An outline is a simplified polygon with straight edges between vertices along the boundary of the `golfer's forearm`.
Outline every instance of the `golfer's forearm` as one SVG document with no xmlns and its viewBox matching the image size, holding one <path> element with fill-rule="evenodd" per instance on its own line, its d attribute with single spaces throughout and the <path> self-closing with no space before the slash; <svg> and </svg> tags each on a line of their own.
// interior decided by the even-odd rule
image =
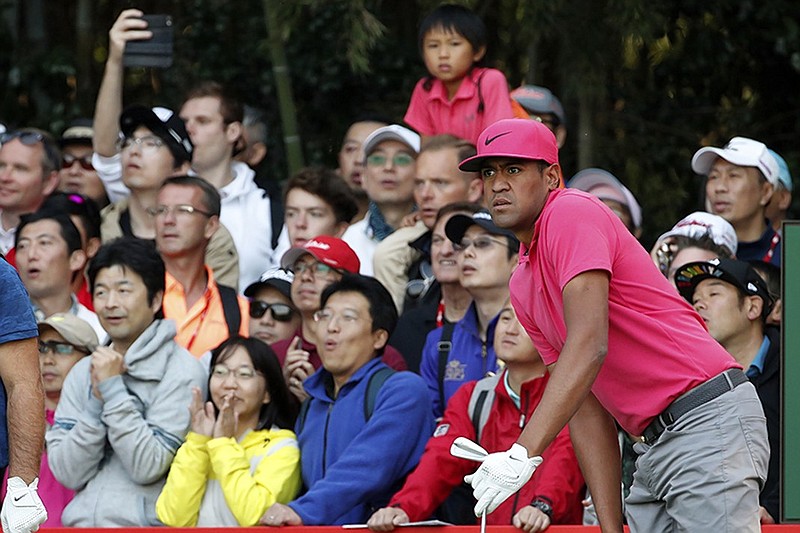
<svg viewBox="0 0 800 533">
<path fill-rule="evenodd" d="M 596 357 L 570 356 L 569 350 L 565 348 L 558 363 L 550 369 L 551 375 L 541 401 L 520 437 L 518 442 L 527 448 L 530 456 L 541 455 L 546 447 L 550 444 L 578 410 L 589 392 L 602 364 L 602 354 Z"/>
</svg>

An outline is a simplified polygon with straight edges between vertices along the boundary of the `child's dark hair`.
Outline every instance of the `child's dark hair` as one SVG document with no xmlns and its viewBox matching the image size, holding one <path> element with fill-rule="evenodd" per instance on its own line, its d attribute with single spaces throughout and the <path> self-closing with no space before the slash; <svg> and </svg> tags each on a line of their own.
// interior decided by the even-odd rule
<svg viewBox="0 0 800 533">
<path fill-rule="evenodd" d="M 472 46 L 475 53 L 487 45 L 487 30 L 483 21 L 474 12 L 463 6 L 452 4 L 443 4 L 435 9 L 423 19 L 420 25 L 418 36 L 418 45 L 422 54 L 425 36 L 433 29 L 442 29 L 447 32 L 457 33 L 465 38 Z"/>
<path fill-rule="evenodd" d="M 255 370 L 266 379 L 266 389 L 270 396 L 270 402 L 261 406 L 257 430 L 266 429 L 276 426 L 283 429 L 293 429 L 298 410 L 298 404 L 291 399 L 290 393 L 283 376 L 280 364 L 276 355 L 270 346 L 258 339 L 234 335 L 212 350 L 211 355 L 210 368 L 224 361 L 239 347 L 243 348 L 248 354 Z M 215 404 L 215 410 L 218 415 L 219 409 Z M 211 400 L 209 387 L 209 400 Z"/>
<path fill-rule="evenodd" d="M 475 52 L 487 46 L 487 30 L 483 21 L 474 12 L 463 6 L 452 4 L 443 4 L 435 9 L 422 20 L 418 34 L 418 43 L 420 54 L 424 54 L 424 38 L 431 30 L 438 29 L 459 34 L 469 42 Z M 431 89 L 434 77 L 429 75 L 422 86 L 427 92 Z M 485 63 L 486 54 L 475 64 L 480 67 Z"/>
</svg>

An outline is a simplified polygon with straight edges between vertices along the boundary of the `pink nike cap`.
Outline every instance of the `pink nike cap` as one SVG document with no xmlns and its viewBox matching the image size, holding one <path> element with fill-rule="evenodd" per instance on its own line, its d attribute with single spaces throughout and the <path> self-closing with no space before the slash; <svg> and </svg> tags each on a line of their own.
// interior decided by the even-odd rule
<svg viewBox="0 0 800 533">
<path fill-rule="evenodd" d="M 486 159 L 499 157 L 532 160 L 542 160 L 550 164 L 558 164 L 558 150 L 555 136 L 544 124 L 538 121 L 527 119 L 504 119 L 494 123 L 485 129 L 480 135 L 477 142 L 477 155 L 466 159 L 460 163 L 459 167 L 461 171 L 473 172 L 480 171 Z"/>
</svg>

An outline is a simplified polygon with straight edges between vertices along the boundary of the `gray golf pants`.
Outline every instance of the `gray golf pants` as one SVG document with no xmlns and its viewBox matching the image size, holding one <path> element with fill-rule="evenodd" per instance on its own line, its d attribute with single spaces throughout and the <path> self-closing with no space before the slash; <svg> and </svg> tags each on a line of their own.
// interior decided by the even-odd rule
<svg viewBox="0 0 800 533">
<path fill-rule="evenodd" d="M 747 382 L 688 412 L 665 431 L 651 447 L 640 442 L 634 448 L 639 455 L 629 496 L 626 500 L 626 514 L 631 531 L 646 533 L 669 532 L 711 532 L 715 533 L 760 531 L 759 518 L 759 493 L 766 479 L 769 451 L 765 416 L 754 387 Z"/>
</svg>

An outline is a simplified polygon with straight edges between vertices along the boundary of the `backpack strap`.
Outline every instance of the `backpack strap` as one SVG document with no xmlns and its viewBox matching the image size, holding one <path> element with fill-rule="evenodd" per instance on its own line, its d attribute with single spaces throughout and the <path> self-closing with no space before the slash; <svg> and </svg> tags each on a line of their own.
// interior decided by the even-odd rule
<svg viewBox="0 0 800 533">
<path fill-rule="evenodd" d="M 444 380 L 448 357 L 452 347 L 451 341 L 455 325 L 453 322 L 445 322 L 442 327 L 442 334 L 440 340 L 437 344 L 438 358 L 438 380 L 440 404 L 443 411 L 446 407 L 444 395 Z"/>
<path fill-rule="evenodd" d="M 478 381 L 471 394 L 468 409 L 468 413 L 473 424 L 476 438 L 476 442 L 480 443 L 482 435 L 482 431 L 486 424 L 495 398 L 495 391 L 503 372 L 494 375 L 486 377 Z"/>
<path fill-rule="evenodd" d="M 218 288 L 220 295 L 225 319 L 228 326 L 229 336 L 233 336 L 238 334 L 241 324 L 241 314 L 236 291 L 230 287 L 218 284 Z"/>
<path fill-rule="evenodd" d="M 369 421 L 373 413 L 377 397 L 380 390 L 383 385 L 396 371 L 389 367 L 382 367 L 370 376 L 368 381 L 366 393 L 364 399 L 364 415 L 365 421 Z"/>
<path fill-rule="evenodd" d="M 369 421 L 374 411 L 376 400 L 380 390 L 385 382 L 397 371 L 389 367 L 382 367 L 372 374 L 368 380 L 366 393 L 364 397 L 364 405 L 363 405 L 365 421 Z M 302 431 L 312 398 L 308 397 L 302 403 L 296 420 L 295 429 L 295 433 L 298 434 Z"/>
</svg>

